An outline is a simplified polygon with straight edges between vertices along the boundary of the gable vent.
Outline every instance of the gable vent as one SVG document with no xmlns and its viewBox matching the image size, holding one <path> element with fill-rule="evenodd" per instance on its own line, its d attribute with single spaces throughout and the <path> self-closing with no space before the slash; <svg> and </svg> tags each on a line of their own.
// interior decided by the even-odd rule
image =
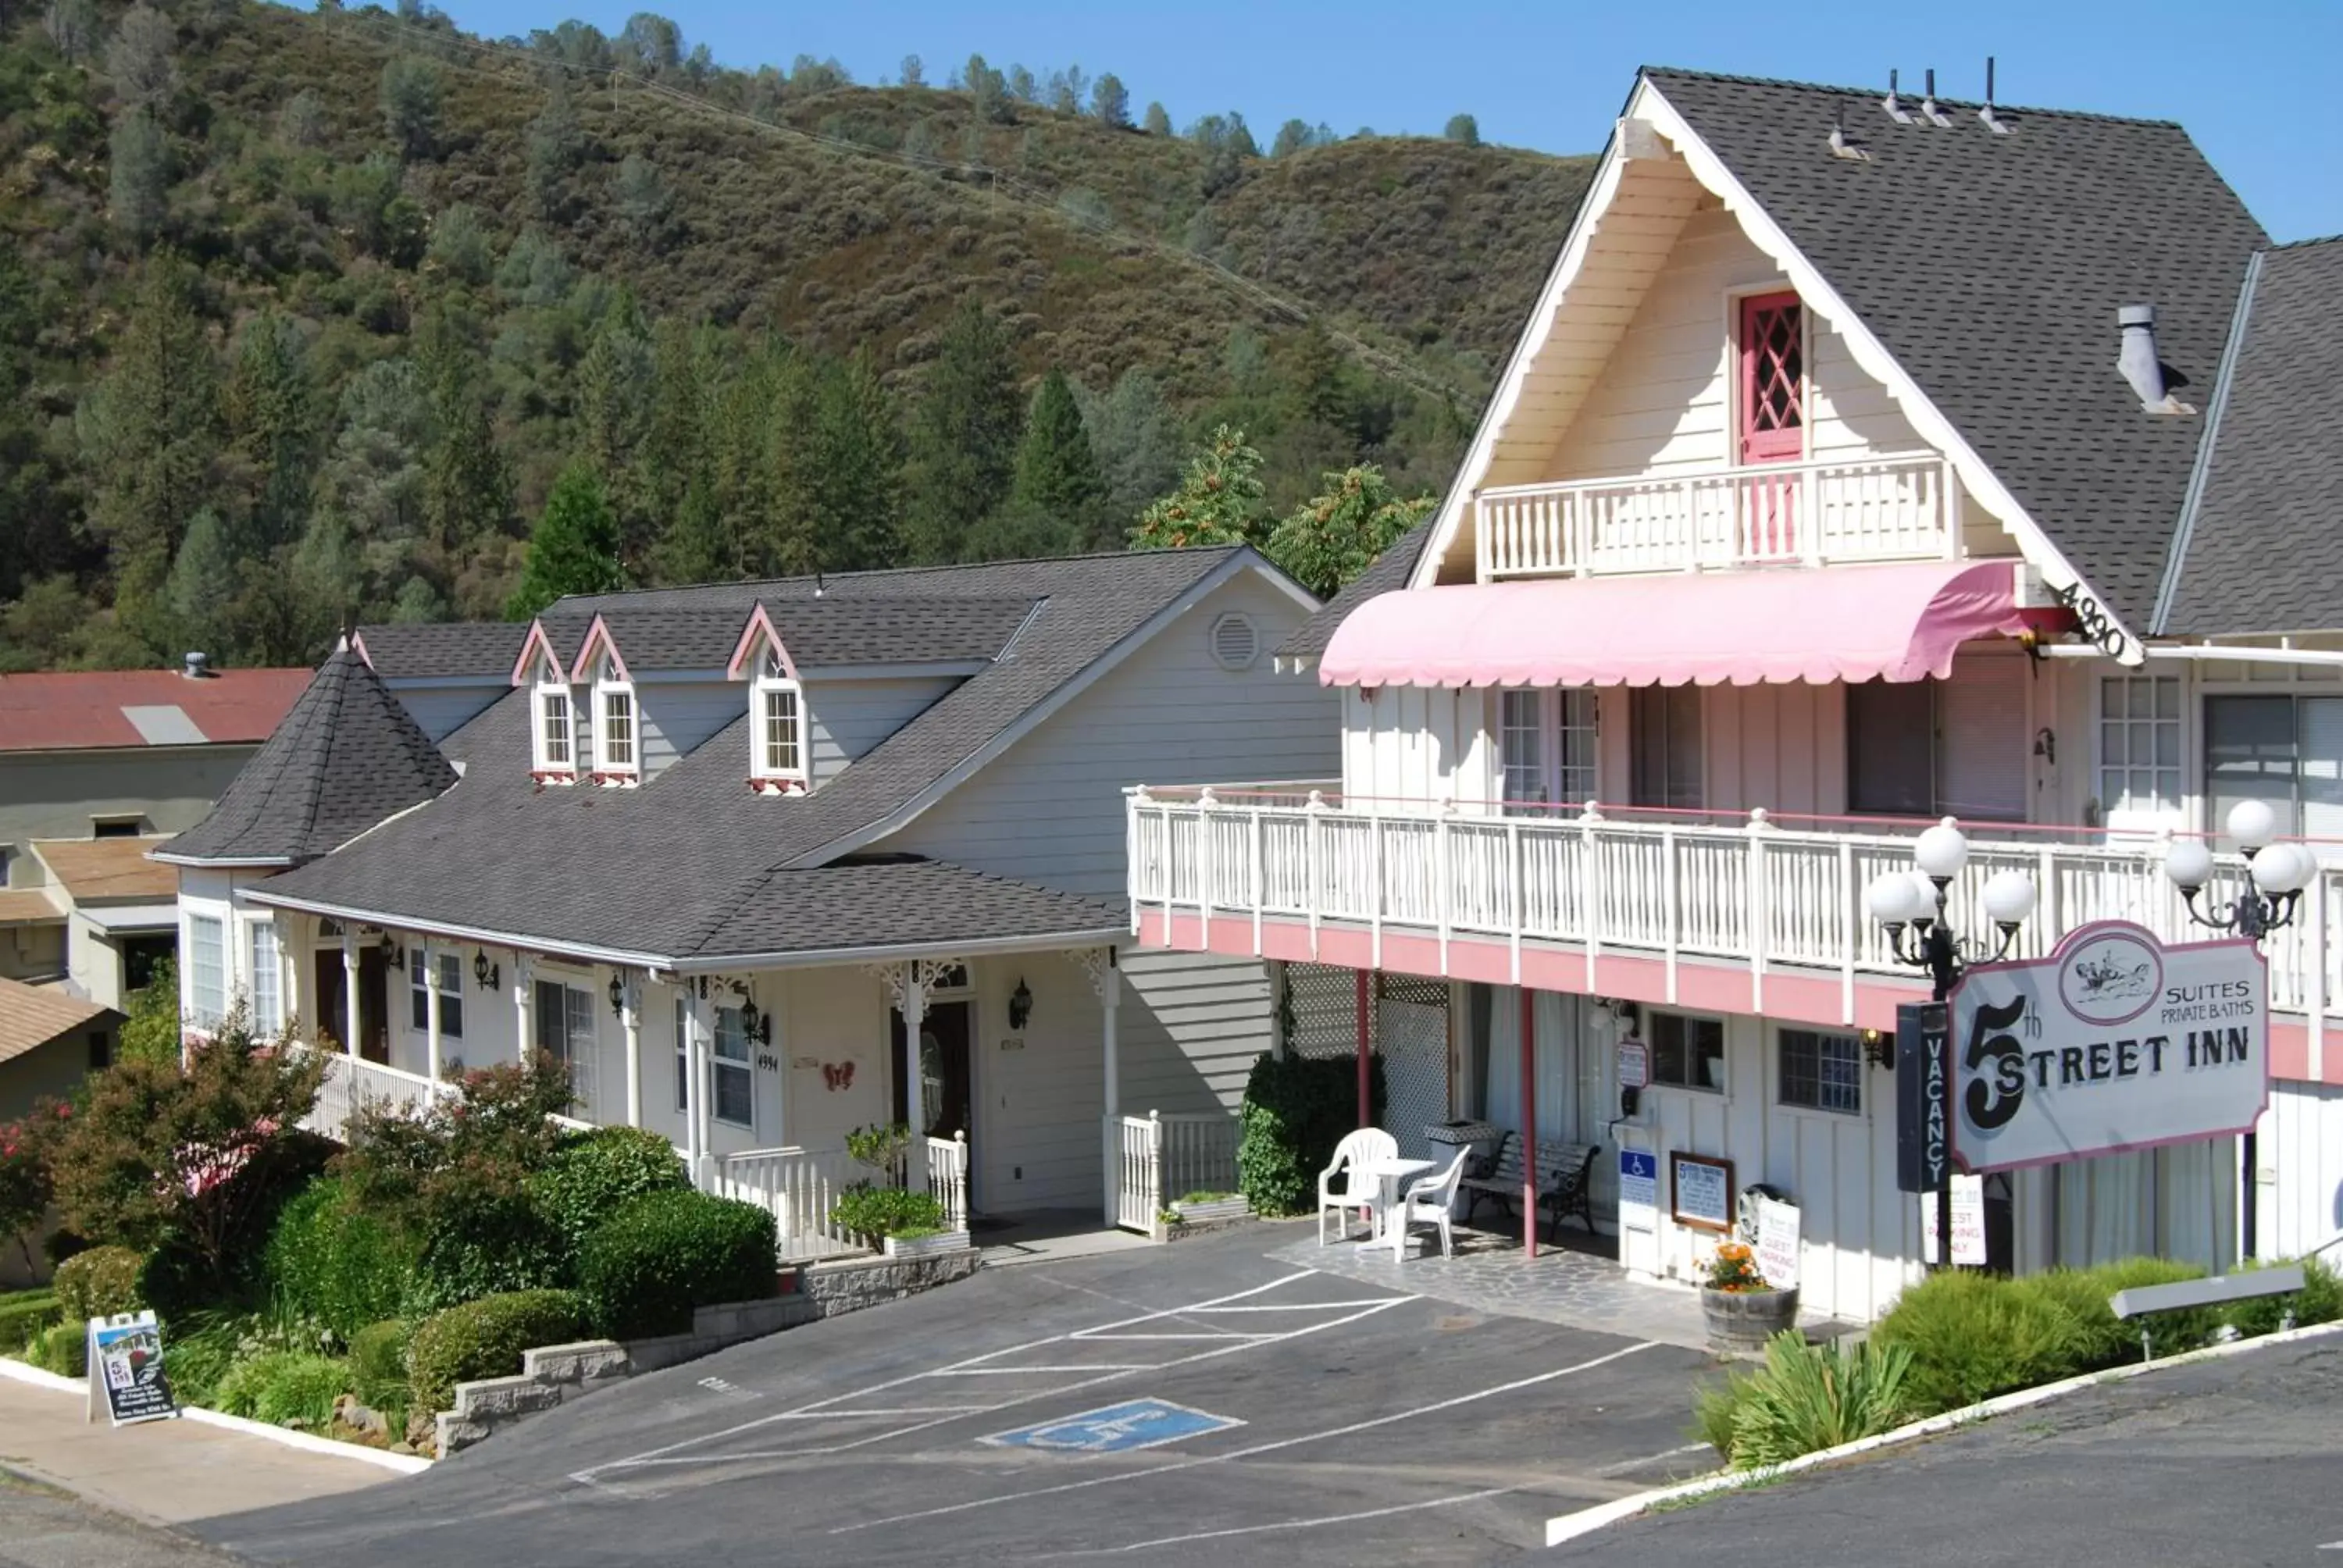
<svg viewBox="0 0 2343 1568">
<path fill-rule="evenodd" d="M 1210 628 L 1210 644 L 1212 657 L 1223 668 L 1234 671 L 1252 668 L 1259 654 L 1258 634 L 1252 620 L 1242 614 L 1228 613 L 1216 618 Z"/>
</svg>

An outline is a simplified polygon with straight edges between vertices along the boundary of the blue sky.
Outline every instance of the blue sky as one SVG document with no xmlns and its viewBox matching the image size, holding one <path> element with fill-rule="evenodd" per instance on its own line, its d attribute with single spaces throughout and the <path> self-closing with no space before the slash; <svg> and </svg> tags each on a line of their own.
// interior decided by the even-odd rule
<svg viewBox="0 0 2343 1568">
<path fill-rule="evenodd" d="M 919 53 L 935 83 L 973 50 L 1001 68 L 1021 61 L 1039 73 L 1069 64 L 1120 75 L 1138 106 L 1160 98 L 1179 126 L 1210 111 L 1240 110 L 1263 142 L 1290 116 L 1336 128 L 1436 133 L 1453 112 L 1475 114 L 1484 138 L 1559 153 L 1597 150 L 1640 63 L 1882 87 L 1893 65 L 1913 91 L 1932 65 L 1947 96 L 1979 96 L 1986 56 L 1997 55 L 2002 101 L 2180 120 L 2279 241 L 2343 233 L 2343 0 L 1966 0 L 1959 5 L 1789 0 L 1766 7 L 1710 0 L 1544 0 L 1544 4 L 1280 4 L 1273 0 L 1190 0 L 1141 5 L 1117 0 L 979 6 L 946 0 L 770 5 L 746 0 L 670 0 L 659 9 L 728 65 L 786 64 L 799 53 L 839 58 L 861 83 L 895 75 L 904 54 Z M 638 5 L 537 0 L 440 0 L 464 28 L 491 35 L 521 35 L 573 15 L 614 33 Z"/>
</svg>

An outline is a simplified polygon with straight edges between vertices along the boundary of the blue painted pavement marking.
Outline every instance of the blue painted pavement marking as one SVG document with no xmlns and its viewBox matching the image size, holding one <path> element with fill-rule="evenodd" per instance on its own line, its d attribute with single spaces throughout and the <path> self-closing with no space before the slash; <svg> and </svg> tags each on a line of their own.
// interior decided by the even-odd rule
<svg viewBox="0 0 2343 1568">
<path fill-rule="evenodd" d="M 979 1439 L 982 1443 L 1070 1453 L 1121 1452 L 1145 1449 L 1245 1424 L 1237 1419 L 1212 1414 L 1158 1399 L 1151 1398 L 1132 1401 Z"/>
</svg>

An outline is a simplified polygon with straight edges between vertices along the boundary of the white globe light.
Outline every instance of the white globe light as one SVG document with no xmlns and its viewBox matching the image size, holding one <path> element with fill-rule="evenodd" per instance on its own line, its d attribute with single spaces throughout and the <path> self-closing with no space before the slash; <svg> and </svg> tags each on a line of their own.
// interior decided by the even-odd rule
<svg viewBox="0 0 2343 1568">
<path fill-rule="evenodd" d="M 1867 886 L 1865 895 L 1866 906 L 1874 920 L 1884 925 L 1904 925 L 1915 919 L 1915 883 L 1909 872 L 1889 870 L 1874 879 Z"/>
<path fill-rule="evenodd" d="M 2022 923 L 2035 908 L 2036 891 L 2031 878 L 2018 870 L 2004 870 L 1996 873 L 1987 879 L 1982 891 L 1982 900 L 1986 915 L 1998 925 L 2013 926 Z"/>
<path fill-rule="evenodd" d="M 2259 799 L 2244 799 L 2233 806 L 2227 817 L 2227 832 L 2248 855 L 2269 843 L 2277 834 L 2276 816 L 2270 806 Z"/>
<path fill-rule="evenodd" d="M 1957 875 L 1966 864 L 1968 853 L 1968 843 L 1952 818 L 1946 817 L 1941 822 L 1920 834 L 1915 845 L 1915 858 L 1922 870 L 1932 878 L 1949 879 Z"/>
<path fill-rule="evenodd" d="M 2209 847 L 2201 839 L 2187 839 L 2175 841 L 2166 858 L 2165 869 L 2168 879 L 2178 888 L 2186 891 L 2193 891 L 2206 886 L 2211 878 L 2214 867 L 2213 854 Z"/>
<path fill-rule="evenodd" d="M 2307 849 L 2298 845 L 2274 842 L 2258 850 L 2248 863 L 2255 884 L 2264 894 L 2278 895 L 2299 891 L 2316 872 L 2316 861 Z"/>
</svg>

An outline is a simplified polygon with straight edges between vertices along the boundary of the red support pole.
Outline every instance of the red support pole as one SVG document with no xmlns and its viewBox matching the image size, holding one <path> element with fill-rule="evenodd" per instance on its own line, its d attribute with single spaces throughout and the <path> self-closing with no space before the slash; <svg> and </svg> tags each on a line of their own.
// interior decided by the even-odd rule
<svg viewBox="0 0 2343 1568">
<path fill-rule="evenodd" d="M 1358 1111 L 1358 1125 L 1363 1129 L 1373 1125 L 1370 1084 L 1370 1060 L 1373 1020 L 1372 1005 L 1372 975 L 1366 970 L 1355 971 L 1356 1017 L 1356 1068 Z"/>
<path fill-rule="evenodd" d="M 1523 1206 L 1525 1255 L 1534 1260 L 1537 1255 L 1537 1157 L 1534 1001 L 1531 988 L 1520 988 L 1520 1039 L 1523 1161 Z"/>
</svg>

